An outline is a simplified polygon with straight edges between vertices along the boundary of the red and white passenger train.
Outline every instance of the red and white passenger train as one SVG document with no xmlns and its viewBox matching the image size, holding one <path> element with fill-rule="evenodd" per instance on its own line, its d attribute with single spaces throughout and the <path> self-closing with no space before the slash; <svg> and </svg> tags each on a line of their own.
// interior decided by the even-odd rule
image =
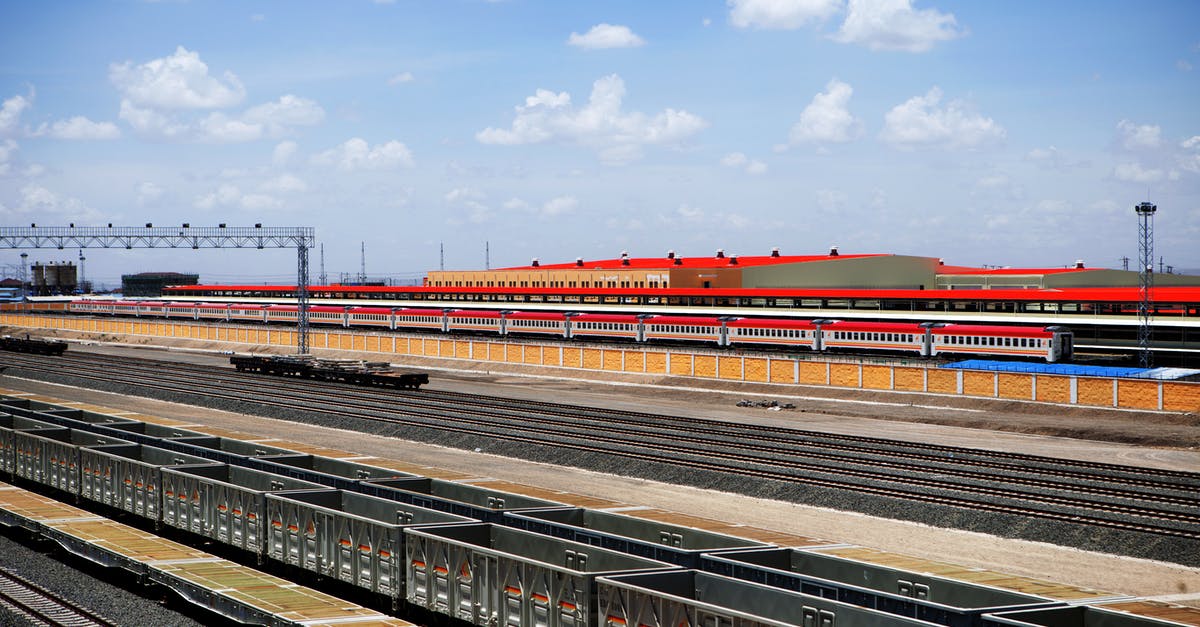
<svg viewBox="0 0 1200 627">
<path fill-rule="evenodd" d="M 815 351 L 873 352 L 911 354 L 927 357 L 948 354 L 962 354 L 1041 359 L 1050 362 L 1070 360 L 1073 350 L 1073 334 L 1065 328 L 935 323 L 787 319 L 532 311 L 486 310 L 310 305 L 309 320 L 313 326 L 373 327 L 391 330 L 512 336 L 621 340 L 640 343 L 682 342 L 734 347 L 794 348 Z M 181 302 L 83 299 L 70 302 L 70 313 L 233 322 L 296 324 L 298 313 L 297 305 Z"/>
</svg>

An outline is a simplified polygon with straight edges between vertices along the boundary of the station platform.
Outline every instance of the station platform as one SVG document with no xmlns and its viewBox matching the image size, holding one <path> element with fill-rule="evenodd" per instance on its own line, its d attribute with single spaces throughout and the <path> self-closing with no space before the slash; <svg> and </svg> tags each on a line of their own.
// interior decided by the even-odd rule
<svg viewBox="0 0 1200 627">
<path fill-rule="evenodd" d="M 174 591 L 190 602 L 238 622 L 267 625 L 382 627 L 386 626 L 409 627 L 410 623 L 154 535 L 12 485 L 0 483 L 0 524 L 28 529 L 60 544 L 64 549 L 98 564 L 131 572 L 142 581 L 160 584 Z"/>
</svg>

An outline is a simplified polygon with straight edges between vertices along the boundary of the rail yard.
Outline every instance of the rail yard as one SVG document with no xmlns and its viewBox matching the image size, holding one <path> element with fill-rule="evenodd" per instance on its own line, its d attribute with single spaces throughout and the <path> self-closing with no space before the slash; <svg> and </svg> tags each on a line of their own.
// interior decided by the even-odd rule
<svg viewBox="0 0 1200 627">
<path fill-rule="evenodd" d="M 1200 553 L 1200 478 L 1193 453 L 1131 449 L 1052 438 L 1046 445 L 1070 449 L 1048 455 L 969 432 L 965 436 L 910 434 L 908 421 L 863 428 L 855 414 L 910 413 L 989 414 L 993 408 L 942 407 L 913 402 L 836 408 L 837 396 L 785 412 L 735 410 L 734 396 L 723 396 L 727 410 L 703 410 L 679 391 L 631 395 L 593 384 L 581 395 L 557 379 L 525 379 L 515 370 L 439 385 L 450 373 L 437 374 L 421 391 L 390 390 L 235 371 L 224 354 L 157 354 L 79 345 L 60 357 L 4 353 L 13 382 L 28 382 L 40 401 L 5 401 L 18 415 L 68 391 L 86 396 L 90 403 L 51 414 L 104 424 L 98 405 L 144 406 L 146 396 L 237 413 L 237 426 L 146 425 L 129 431 L 142 437 L 206 430 L 225 465 L 244 455 L 303 453 L 282 475 L 347 474 L 335 484 L 344 492 L 365 477 L 346 470 L 353 465 L 388 468 L 391 476 L 353 499 L 314 496 L 334 486 L 311 485 L 301 502 L 351 511 L 359 500 L 394 499 L 397 489 L 420 495 L 413 503 L 439 510 L 438 501 L 482 502 L 453 512 L 494 526 L 466 533 L 414 528 L 404 541 L 434 552 L 449 550 L 471 563 L 485 545 L 510 553 L 533 542 L 510 527 L 568 540 L 567 532 L 595 545 L 603 536 L 652 562 L 622 566 L 631 574 L 655 564 L 695 567 L 686 583 L 667 576 L 582 577 L 631 608 L 693 585 L 704 591 L 720 583 L 764 604 L 781 590 L 725 581 L 726 575 L 771 572 L 775 587 L 791 577 L 796 590 L 817 591 L 804 581 L 833 580 L 847 562 L 865 574 L 904 565 L 903 582 L 936 572 L 950 599 L 951 580 L 985 581 L 998 590 L 1041 590 L 1030 602 L 1056 598 L 1107 604 L 1146 596 L 1186 602 L 1199 582 L 1193 557 Z M 898 619 L 814 601 L 808 606 L 851 623 L 894 624 Z M 401 617 L 418 622 L 438 622 L 438 603 L 416 595 L 396 604 Z M 175 478 L 223 483 L 273 468 L 265 461 L 243 471 L 172 472 Z M 1197 616 L 1161 603 L 1123 608 L 1195 625 Z M 436 574 L 416 569 L 396 576 L 417 588 L 438 585 Z M 704 549 L 742 550 L 751 565 L 718 557 L 700 562 Z M 843 414 L 842 428 L 806 428 L 825 411 Z M 278 433 L 243 446 L 232 442 L 261 424 Z M 870 607 L 886 607 L 896 593 L 881 582 Z M 756 556 L 771 546 L 794 547 L 795 558 Z M 517 587 L 535 613 L 539 597 L 562 598 Z M 681 549 L 663 548 L 658 531 L 681 537 Z M 77 434 L 59 439 L 86 450 L 93 441 Z M 865 516 L 883 525 L 871 533 L 854 529 Z M 686 605 L 708 608 L 714 599 L 697 593 Z M 558 508 L 556 515 L 516 512 L 536 506 Z M 1139 583 L 1099 575 L 1127 570 Z M 271 543 L 263 540 L 261 561 L 271 564 Z M 315 428 L 312 444 L 300 446 L 301 434 Z M 986 537 L 998 547 L 966 549 Z M 782 523 L 795 517 L 798 506 L 808 524 Z M 458 615 L 460 619 L 486 624 L 486 617 Z M 896 543 L 893 534 L 926 538 Z M 1046 549 L 1072 554 L 1033 557 Z M 845 591 L 823 593 L 828 598 L 847 598 Z M 754 603 L 726 610 L 754 612 Z M 177 485 L 163 472 L 162 489 Z M 802 614 L 777 620 L 802 624 Z M 338 459 L 330 447 L 354 452 Z M 136 407 L 125 418 L 149 414 Z M 595 563 L 609 564 L 597 548 Z"/>
</svg>

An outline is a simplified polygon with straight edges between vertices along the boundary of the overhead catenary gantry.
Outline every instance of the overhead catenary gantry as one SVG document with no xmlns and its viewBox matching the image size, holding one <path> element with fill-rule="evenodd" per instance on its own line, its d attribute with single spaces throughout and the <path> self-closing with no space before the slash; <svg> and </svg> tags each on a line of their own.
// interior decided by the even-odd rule
<svg viewBox="0 0 1200 627">
<path fill-rule="evenodd" d="M 295 248 L 297 252 L 297 348 L 300 355 L 309 353 L 308 278 L 308 250 L 315 245 L 315 231 L 313 227 L 263 227 L 260 223 L 250 227 L 228 227 L 224 224 L 214 227 L 192 227 L 187 223 L 177 227 L 156 227 L 148 223 L 143 227 L 121 226 L 56 226 L 0 227 L 0 248 L 24 249 L 51 248 L 184 248 L 201 249 L 256 248 Z"/>
</svg>

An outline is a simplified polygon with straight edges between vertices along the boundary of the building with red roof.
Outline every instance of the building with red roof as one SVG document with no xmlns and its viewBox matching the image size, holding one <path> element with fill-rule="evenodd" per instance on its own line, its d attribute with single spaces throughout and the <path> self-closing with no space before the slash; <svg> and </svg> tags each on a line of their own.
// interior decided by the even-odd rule
<svg viewBox="0 0 1200 627">
<path fill-rule="evenodd" d="M 530 265 L 498 269 L 459 271 L 430 271 L 425 284 L 430 287 L 568 288 L 703 289 L 899 289 L 922 290 L 947 289 L 1041 289 L 1091 287 L 1137 287 L 1137 272 L 1086 268 L 1082 262 L 1063 268 L 980 268 L 945 265 L 934 257 L 885 254 L 842 254 L 834 247 L 825 255 L 781 255 L 777 248 L 768 255 L 754 256 L 728 254 L 720 250 L 708 256 L 683 256 L 671 252 L 661 257 L 632 257 L 624 253 L 620 257 L 597 260 L 578 259 L 568 263 L 541 264 L 536 258 Z M 1154 280 L 1160 286 L 1200 286 L 1200 277 L 1160 273 Z"/>
</svg>

